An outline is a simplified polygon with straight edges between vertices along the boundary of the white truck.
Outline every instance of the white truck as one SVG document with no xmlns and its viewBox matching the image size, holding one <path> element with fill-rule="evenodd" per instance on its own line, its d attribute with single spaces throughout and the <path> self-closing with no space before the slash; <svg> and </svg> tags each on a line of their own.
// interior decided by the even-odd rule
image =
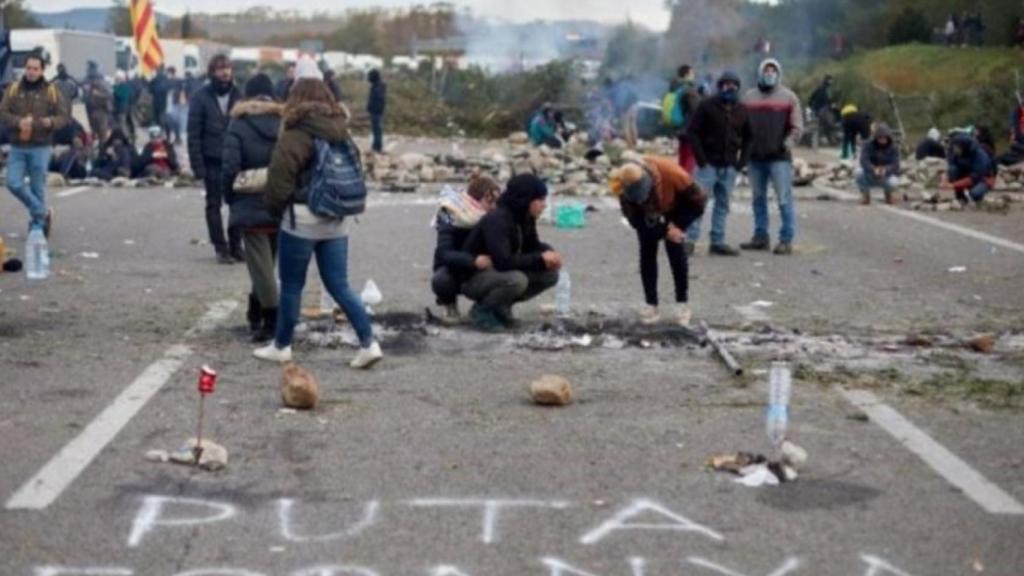
<svg viewBox="0 0 1024 576">
<path fill-rule="evenodd" d="M 47 76 L 54 75 L 57 64 L 63 64 L 70 75 L 78 79 L 84 78 L 87 73 L 89 60 L 97 63 L 103 75 L 112 76 L 116 68 L 117 38 L 111 35 L 60 29 L 16 29 L 11 31 L 11 50 L 17 54 L 13 61 L 14 76 L 19 78 L 23 72 L 25 59 L 30 52 L 39 51 L 47 61 Z"/>
<path fill-rule="evenodd" d="M 224 44 L 201 39 L 171 39 L 161 38 L 160 43 L 164 56 L 164 68 L 174 67 L 179 78 L 184 76 L 185 72 L 190 72 L 196 77 L 200 77 L 206 74 L 206 68 L 209 61 L 217 53 L 230 54 L 230 47 Z M 132 77 L 139 73 L 139 59 L 134 47 L 133 39 L 129 37 L 119 37 L 118 42 L 118 67 L 128 73 Z"/>
</svg>

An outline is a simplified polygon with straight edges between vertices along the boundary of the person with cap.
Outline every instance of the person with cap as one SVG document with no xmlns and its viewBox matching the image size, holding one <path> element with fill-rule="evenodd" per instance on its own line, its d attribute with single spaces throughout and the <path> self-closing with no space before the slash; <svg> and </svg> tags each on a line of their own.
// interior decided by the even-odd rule
<svg viewBox="0 0 1024 576">
<path fill-rule="evenodd" d="M 229 227 L 226 238 L 221 211 L 223 200 L 223 185 L 222 168 L 223 138 L 230 120 L 230 112 L 242 95 L 233 82 L 232 64 L 226 55 L 220 54 L 213 57 L 208 66 L 208 83 L 194 94 L 190 107 L 187 134 L 189 161 L 195 178 L 204 180 L 206 193 L 205 214 L 208 233 L 215 250 L 217 259 L 222 264 L 231 264 L 235 261 L 244 261 L 240 232 Z"/>
<path fill-rule="evenodd" d="M 476 303 L 471 310 L 470 318 L 478 328 L 491 331 L 513 326 L 515 322 L 512 312 L 513 305 L 532 299 L 557 284 L 559 272 L 563 265 L 563 256 L 539 239 L 536 222 L 545 209 L 548 190 L 543 181 L 533 174 L 520 174 L 511 179 L 499 199 L 495 210 L 484 216 L 468 237 L 464 250 L 474 258 L 474 266 L 478 269 L 462 285 L 462 293 Z M 479 256 L 486 256 L 488 260 L 479 260 Z"/>
<path fill-rule="evenodd" d="M 641 323 L 653 324 L 659 321 L 658 274 L 657 257 L 659 244 L 663 239 L 674 281 L 676 305 L 672 320 L 680 326 L 689 326 L 692 314 L 688 301 L 688 258 L 684 248 L 685 230 L 704 213 L 706 201 L 705 192 L 674 159 L 650 156 L 641 163 L 628 162 L 610 175 L 611 193 L 619 198 L 622 212 L 632 228 L 636 231 L 640 252 L 640 272 L 646 305 L 641 314 Z"/>
<path fill-rule="evenodd" d="M 263 199 L 271 157 L 278 138 L 284 106 L 274 100 L 274 86 L 269 76 L 261 73 L 250 78 L 245 86 L 245 100 L 234 107 L 224 141 L 223 164 L 223 186 L 230 213 L 228 226 L 241 230 L 245 249 L 244 253 L 251 283 L 247 315 L 254 342 L 265 342 L 273 338 L 276 329 L 279 299 L 275 267 L 279 223 L 270 213 Z"/>
<path fill-rule="evenodd" d="M 990 156 L 985 152 L 970 132 L 958 132 L 951 138 L 947 162 L 947 176 L 942 188 L 953 189 L 957 200 L 961 206 L 966 206 L 971 202 L 980 203 L 995 184 L 997 168 Z"/>
<path fill-rule="evenodd" d="M 493 265 L 489 256 L 483 255 L 474 257 L 465 251 L 464 247 L 473 229 L 485 215 L 495 209 L 502 190 L 499 184 L 488 175 L 474 175 L 465 191 L 459 192 L 449 189 L 442 191 L 441 204 L 434 219 L 433 226 L 437 233 L 437 241 L 433 261 L 433 274 L 431 286 L 438 305 L 444 308 L 443 320 L 452 324 L 461 320 L 457 302 L 464 282 L 476 271 L 489 269 Z"/>
<path fill-rule="evenodd" d="M 301 307 L 301 299 L 310 260 L 315 253 L 320 277 L 331 296 L 341 307 L 357 335 L 361 347 L 349 366 L 356 369 L 369 369 L 384 357 L 381 348 L 374 338 L 373 329 L 364 303 L 350 287 L 348 279 L 348 230 L 351 218 L 331 218 L 314 214 L 307 205 L 304 190 L 310 178 L 310 165 L 317 152 L 317 141 L 322 141 L 333 147 L 344 145 L 355 148 L 348 127 L 349 113 L 334 97 L 324 82 L 322 72 L 311 58 L 302 57 L 296 65 L 296 79 L 283 110 L 281 131 L 271 157 L 263 198 L 269 211 L 280 224 L 278 243 L 278 260 L 281 292 L 275 334 L 272 342 L 254 351 L 254 356 L 262 360 L 284 363 L 292 360 L 292 342 Z"/>
<path fill-rule="evenodd" d="M 699 104 L 690 121 L 688 130 L 689 140 L 692 144 L 698 168 L 694 177 L 699 186 L 713 195 L 714 201 L 711 224 L 709 255 L 736 256 L 741 253 L 725 242 L 726 222 L 730 207 L 730 199 L 738 174 L 747 164 L 752 143 L 752 131 L 746 106 L 739 101 L 740 78 L 735 72 L 727 71 L 718 79 L 716 95 L 705 99 Z M 687 230 L 688 238 L 686 249 L 690 255 L 701 234 L 702 217 L 697 217 Z"/>
<path fill-rule="evenodd" d="M 854 159 L 858 151 L 858 139 L 868 139 L 871 134 L 872 117 L 868 114 L 860 112 L 857 106 L 853 104 L 848 104 L 841 110 L 841 123 L 843 134 L 841 153 L 841 160 Z"/>
<path fill-rule="evenodd" d="M 743 100 L 748 109 L 751 124 L 752 140 L 749 168 L 749 177 L 753 193 L 754 235 L 750 242 L 741 244 L 741 248 L 747 250 L 770 250 L 768 196 L 768 183 L 772 182 L 778 202 L 781 221 L 779 240 L 774 252 L 778 255 L 792 255 L 792 245 L 795 235 L 796 220 L 792 182 L 793 178 L 792 151 L 799 139 L 803 128 L 803 115 L 800 101 L 796 94 L 782 84 L 782 67 L 777 60 L 768 58 L 759 65 L 757 86 L 747 92 Z"/>
<path fill-rule="evenodd" d="M 158 125 L 149 128 L 149 140 L 142 150 L 136 171 L 136 177 L 150 178 L 161 180 L 167 180 L 179 173 L 180 167 L 174 146 L 167 138 L 165 133 Z"/>
<path fill-rule="evenodd" d="M 383 151 L 383 116 L 386 110 L 387 94 L 387 85 L 383 80 L 379 70 L 373 69 L 368 74 L 367 79 L 371 86 L 367 103 L 367 111 L 370 115 L 372 132 L 372 151 L 379 153 Z"/>
<path fill-rule="evenodd" d="M 942 137 L 938 128 L 932 127 L 927 133 L 926 137 L 918 144 L 915 153 L 916 160 L 920 161 L 929 158 L 937 158 L 946 159 L 946 150 L 942 143 Z"/>
<path fill-rule="evenodd" d="M 862 205 L 869 205 L 871 201 L 870 190 L 875 187 L 883 188 L 886 203 L 891 205 L 896 204 L 895 192 L 900 171 L 900 155 L 899 150 L 893 139 L 892 132 L 888 125 L 884 123 L 879 123 L 872 138 L 864 144 L 860 157 L 860 166 L 855 178 L 862 197 Z"/>
</svg>

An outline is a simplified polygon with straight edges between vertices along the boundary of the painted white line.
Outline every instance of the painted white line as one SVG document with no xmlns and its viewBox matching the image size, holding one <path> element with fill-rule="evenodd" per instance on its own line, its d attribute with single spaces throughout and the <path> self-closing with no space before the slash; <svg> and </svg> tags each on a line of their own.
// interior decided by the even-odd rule
<svg viewBox="0 0 1024 576">
<path fill-rule="evenodd" d="M 7 510 L 42 510 L 54 502 L 180 368 L 193 351 L 187 344 L 177 344 L 167 349 L 162 358 L 149 366 L 73 439 L 66 445 L 38 472 L 18 489 L 5 504 Z M 237 306 L 237 302 L 225 301 L 212 304 L 207 312 L 185 336 L 191 337 L 209 330 L 227 318 Z"/>
<path fill-rule="evenodd" d="M 1024 254 L 1024 245 L 963 226 L 948 222 L 919 213 L 887 205 L 880 205 L 876 208 L 893 214 L 960 234 L 964 236 Z M 859 200 L 859 195 L 825 186 L 815 186 L 819 189 L 834 194 L 844 200 Z"/>
<path fill-rule="evenodd" d="M 92 188 L 85 186 L 81 186 L 72 188 L 56 193 L 56 197 L 61 198 L 65 198 L 77 195 L 87 191 Z"/>
<path fill-rule="evenodd" d="M 871 392 L 860 390 L 841 390 L 841 394 L 851 403 L 866 413 L 869 418 L 908 449 L 917 455 L 941 476 L 991 514 L 1008 514 L 1019 515 L 1024 514 L 1024 505 L 1008 494 L 946 448 L 937 442 L 891 407 L 883 403 Z"/>
</svg>

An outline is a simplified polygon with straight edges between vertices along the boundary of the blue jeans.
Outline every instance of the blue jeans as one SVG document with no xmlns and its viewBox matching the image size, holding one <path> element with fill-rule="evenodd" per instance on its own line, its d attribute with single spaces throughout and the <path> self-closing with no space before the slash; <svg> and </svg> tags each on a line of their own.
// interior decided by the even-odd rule
<svg viewBox="0 0 1024 576">
<path fill-rule="evenodd" d="M 321 278 L 329 293 L 341 307 L 355 330 L 362 346 L 367 347 L 373 343 L 373 334 L 370 320 L 362 301 L 350 288 L 347 276 L 348 237 L 325 240 L 308 240 L 280 231 L 278 253 L 281 290 L 275 339 L 277 348 L 284 348 L 291 345 L 295 326 L 300 314 L 302 294 L 311 257 L 315 253 Z"/>
<path fill-rule="evenodd" d="M 897 188 L 897 181 L 895 176 L 884 176 L 880 177 L 873 173 L 866 172 L 859 170 L 856 175 L 856 182 L 861 193 L 864 198 L 870 198 L 870 192 L 872 188 L 878 187 L 882 188 L 887 199 Z"/>
<path fill-rule="evenodd" d="M 372 134 L 372 149 L 376 152 L 381 152 L 383 149 L 382 116 L 382 115 L 370 115 Z"/>
<path fill-rule="evenodd" d="M 45 194 L 45 188 L 48 168 L 52 149 L 48 146 L 28 147 L 12 146 L 9 153 L 7 172 L 7 185 L 11 192 L 28 209 L 30 216 L 30 225 L 43 226 L 47 210 Z M 25 182 L 26 174 L 29 179 L 29 187 Z"/>
<path fill-rule="evenodd" d="M 785 244 L 791 243 L 795 236 L 795 210 L 792 187 L 792 163 L 788 161 L 775 161 L 773 162 L 751 162 L 749 166 L 749 174 L 753 195 L 754 226 L 755 224 L 754 238 L 761 239 L 769 239 L 769 215 L 767 194 L 769 180 L 771 181 L 777 197 L 782 223 L 780 233 L 779 242 Z"/>
<path fill-rule="evenodd" d="M 711 220 L 711 231 L 710 236 L 712 246 L 724 245 L 725 241 L 726 220 L 730 209 L 730 197 L 736 182 L 737 172 L 734 167 L 716 167 L 710 165 L 697 169 L 695 179 L 699 186 L 713 197 L 714 203 Z M 699 218 L 688 228 L 687 233 L 689 241 L 695 243 L 700 239 L 703 218 Z"/>
</svg>

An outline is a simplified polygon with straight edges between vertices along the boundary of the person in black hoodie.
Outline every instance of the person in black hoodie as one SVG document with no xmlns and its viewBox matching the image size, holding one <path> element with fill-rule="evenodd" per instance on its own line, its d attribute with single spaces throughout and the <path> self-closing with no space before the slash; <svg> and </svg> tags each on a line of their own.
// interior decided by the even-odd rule
<svg viewBox="0 0 1024 576">
<path fill-rule="evenodd" d="M 247 316 L 255 343 L 267 341 L 274 337 L 279 301 L 279 296 L 275 271 L 278 222 L 269 212 L 262 197 L 265 187 L 265 177 L 279 133 L 284 105 L 274 101 L 274 85 L 267 74 L 257 74 L 245 84 L 245 101 L 235 106 L 224 142 L 223 163 L 223 185 L 230 212 L 229 228 L 242 230 L 245 249 L 245 257 L 252 286 Z"/>
<path fill-rule="evenodd" d="M 244 260 L 239 231 L 229 228 L 226 240 L 221 213 L 223 194 L 222 160 L 223 146 L 223 137 L 230 119 L 230 112 L 241 95 L 232 79 L 232 64 L 226 55 L 218 55 L 212 58 L 208 66 L 208 83 L 194 94 L 190 107 L 187 133 L 189 158 L 192 170 L 196 178 L 204 180 L 206 192 L 206 220 L 210 240 L 215 249 L 218 262 L 226 264 Z"/>
<path fill-rule="evenodd" d="M 445 321 L 454 323 L 460 320 L 457 301 L 463 282 L 476 271 L 490 269 L 493 263 L 486 254 L 475 257 L 462 250 L 474 227 L 485 214 L 494 210 L 501 193 L 500 185 L 491 176 L 474 176 L 465 192 L 454 198 L 443 197 L 434 224 L 437 234 L 437 244 L 434 252 L 432 290 L 437 298 L 437 304 L 445 308 Z"/>
<path fill-rule="evenodd" d="M 864 144 L 860 156 L 860 168 L 857 172 L 856 181 L 862 196 L 862 205 L 869 205 L 871 201 L 870 191 L 874 187 L 882 187 L 886 203 L 891 205 L 896 203 L 895 191 L 898 185 L 898 179 L 900 172 L 900 153 L 898 147 L 894 141 L 892 131 L 886 123 L 879 123 L 876 128 L 872 139 Z"/>
<path fill-rule="evenodd" d="M 563 260 L 561 255 L 539 239 L 535 222 L 546 208 L 547 186 L 536 175 L 522 174 L 512 178 L 498 202 L 497 208 L 482 219 L 467 239 L 465 251 L 474 257 L 482 255 L 489 257 L 493 267 L 477 271 L 463 285 L 463 293 L 476 303 L 471 312 L 471 319 L 478 327 L 488 331 L 510 326 L 513 322 L 511 311 L 514 304 L 529 300 L 556 285 Z"/>
<path fill-rule="evenodd" d="M 367 111 L 371 117 L 372 137 L 373 137 L 372 146 L 373 151 L 380 153 L 383 149 L 382 120 L 386 108 L 387 90 L 387 86 L 383 81 L 380 72 L 376 69 L 370 71 L 367 78 L 371 85 L 367 105 Z"/>
<path fill-rule="evenodd" d="M 115 178 L 131 178 L 136 159 L 135 149 L 122 129 L 115 128 L 104 143 L 96 160 L 91 176 L 105 181 L 109 181 Z"/>
</svg>

